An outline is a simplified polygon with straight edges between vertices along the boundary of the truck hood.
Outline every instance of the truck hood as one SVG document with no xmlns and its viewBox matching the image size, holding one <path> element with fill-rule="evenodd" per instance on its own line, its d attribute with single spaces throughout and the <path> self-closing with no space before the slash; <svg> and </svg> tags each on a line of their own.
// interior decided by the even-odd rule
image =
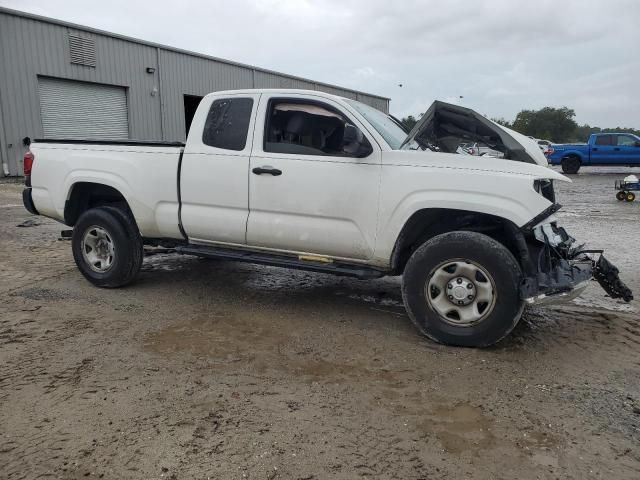
<svg viewBox="0 0 640 480">
<path fill-rule="evenodd" d="M 406 149 L 383 152 L 383 165 L 414 167 L 441 168 L 453 171 L 457 171 L 461 173 L 468 172 L 475 174 L 494 174 L 498 176 L 509 176 L 514 175 L 530 177 L 532 180 L 541 179 L 553 180 L 571 183 L 571 179 L 548 167 L 532 163 L 508 161 L 502 158 L 466 155 L 452 155 L 447 153 Z"/>
<path fill-rule="evenodd" d="M 547 166 L 548 161 L 535 141 L 515 131 L 500 125 L 490 120 L 471 109 L 439 101 L 435 101 L 426 112 L 406 137 L 400 149 L 410 150 L 427 149 L 448 153 L 455 153 L 461 142 L 479 142 L 503 153 L 505 159 Z"/>
</svg>

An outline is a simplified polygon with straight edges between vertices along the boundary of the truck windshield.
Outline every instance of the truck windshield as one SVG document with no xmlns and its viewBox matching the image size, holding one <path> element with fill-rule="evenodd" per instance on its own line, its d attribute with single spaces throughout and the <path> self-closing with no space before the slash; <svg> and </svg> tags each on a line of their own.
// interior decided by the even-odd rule
<svg viewBox="0 0 640 480">
<path fill-rule="evenodd" d="M 397 123 L 392 117 L 374 108 L 357 101 L 346 99 L 344 100 L 359 112 L 375 129 L 384 139 L 393 150 L 398 150 L 407 136 L 407 134 Z"/>
</svg>

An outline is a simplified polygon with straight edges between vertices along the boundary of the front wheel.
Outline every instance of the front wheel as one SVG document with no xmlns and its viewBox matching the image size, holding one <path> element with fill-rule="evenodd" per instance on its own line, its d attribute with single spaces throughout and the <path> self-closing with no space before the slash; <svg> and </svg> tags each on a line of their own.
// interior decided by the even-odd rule
<svg viewBox="0 0 640 480">
<path fill-rule="evenodd" d="M 633 202 L 635 199 L 635 194 L 632 192 L 627 192 L 625 198 L 626 201 L 629 202 Z"/>
<path fill-rule="evenodd" d="M 114 288 L 126 285 L 135 279 L 140 269 L 143 259 L 143 246 L 140 234 L 133 218 L 129 213 L 115 207 L 107 206 L 87 210 L 80 217 L 74 226 L 72 238 L 72 248 L 74 259 L 78 268 L 85 278 L 95 285 L 100 287 Z"/>
<path fill-rule="evenodd" d="M 616 199 L 619 201 L 624 201 L 626 197 L 626 192 L 622 191 L 620 191 L 616 193 Z"/>
<path fill-rule="evenodd" d="M 520 319 L 525 304 L 520 298 L 519 286 L 522 278 L 520 266 L 509 250 L 492 238 L 476 232 L 456 231 L 436 236 L 419 247 L 410 258 L 404 271 L 402 289 L 404 303 L 410 317 L 421 333 L 438 342 L 450 345 L 474 347 L 485 347 L 496 343 L 510 333 Z"/>
</svg>

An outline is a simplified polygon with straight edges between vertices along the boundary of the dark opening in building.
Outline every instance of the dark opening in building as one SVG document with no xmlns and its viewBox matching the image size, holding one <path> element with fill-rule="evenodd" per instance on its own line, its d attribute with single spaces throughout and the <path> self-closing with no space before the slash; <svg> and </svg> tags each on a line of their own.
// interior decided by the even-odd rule
<svg viewBox="0 0 640 480">
<path fill-rule="evenodd" d="M 184 95 L 184 104 L 185 126 L 185 137 L 188 135 L 192 121 L 198 106 L 203 97 L 201 96 L 188 95 Z"/>
</svg>

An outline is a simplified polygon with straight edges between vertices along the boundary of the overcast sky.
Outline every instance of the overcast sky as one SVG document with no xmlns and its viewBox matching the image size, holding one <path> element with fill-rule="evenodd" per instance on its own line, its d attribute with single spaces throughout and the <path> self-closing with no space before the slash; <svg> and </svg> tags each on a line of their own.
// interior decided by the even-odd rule
<svg viewBox="0 0 640 480">
<path fill-rule="evenodd" d="M 578 122 L 605 127 L 624 126 L 640 128 L 640 0 L 581 1 L 577 0 L 423 0 L 390 1 L 386 0 L 239 0 L 224 2 L 208 0 L 145 1 L 101 0 L 0 0 L 0 5 L 249 64 L 390 97 L 392 113 L 398 116 L 422 113 L 434 99 L 455 101 L 489 116 L 513 119 L 519 110 L 563 105 L 575 109 Z"/>
</svg>

